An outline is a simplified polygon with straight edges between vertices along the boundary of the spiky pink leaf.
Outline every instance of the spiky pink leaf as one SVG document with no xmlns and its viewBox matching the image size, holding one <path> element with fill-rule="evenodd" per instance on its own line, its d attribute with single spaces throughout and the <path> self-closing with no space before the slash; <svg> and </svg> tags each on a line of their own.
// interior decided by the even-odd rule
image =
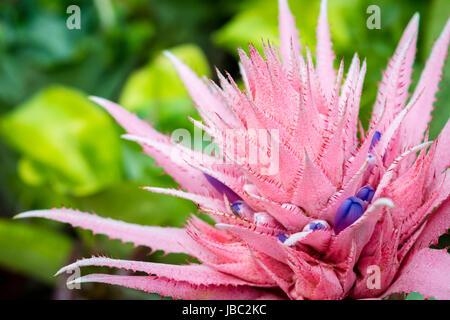
<svg viewBox="0 0 450 320">
<path fill-rule="evenodd" d="M 299 40 L 298 32 L 295 25 L 295 19 L 290 11 L 287 0 L 279 0 L 279 19 L 280 41 L 280 53 L 284 64 L 287 65 L 290 60 L 291 53 L 291 49 L 296 52 L 300 52 L 301 48 Z"/>
<path fill-rule="evenodd" d="M 182 281 L 178 282 L 170 280 L 166 278 L 159 278 L 147 276 L 128 276 L 101 274 L 91 274 L 75 279 L 70 283 L 87 283 L 92 282 L 112 284 L 149 292 L 158 293 L 164 297 L 169 296 L 175 299 L 196 300 L 279 300 L 279 296 L 246 286 L 232 287 L 234 286 L 215 286 L 211 285 L 207 286 L 194 286 Z"/>
<path fill-rule="evenodd" d="M 14 217 L 17 218 L 27 218 L 36 217 L 45 218 L 71 224 L 73 226 L 93 231 L 94 234 L 102 234 L 106 235 L 112 239 L 119 239 L 125 242 L 131 242 L 135 244 L 150 247 L 155 250 L 162 250 L 168 253 L 182 253 L 188 251 L 184 246 L 190 241 L 184 229 L 178 228 L 166 228 L 150 226 L 143 226 L 102 217 L 92 214 L 69 209 L 52 209 L 50 210 L 39 210 L 24 212 Z"/>
<path fill-rule="evenodd" d="M 227 285 L 234 286 L 249 285 L 249 283 L 238 279 L 232 276 L 221 273 L 214 270 L 205 265 L 198 265 L 194 264 L 190 265 L 171 265 L 159 263 L 146 262 L 138 261 L 113 259 L 101 257 L 94 257 L 80 260 L 62 268 L 55 274 L 58 275 L 71 270 L 87 266 L 104 266 L 128 270 L 134 272 L 138 271 L 159 277 L 163 277 L 175 281 L 183 281 L 195 286 L 204 285 Z"/>
<path fill-rule="evenodd" d="M 431 118 L 431 113 L 436 94 L 439 89 L 438 85 L 440 81 L 450 39 L 450 20 L 447 20 L 445 27 L 441 34 L 435 43 L 414 92 L 413 96 L 418 95 L 422 90 L 424 91 L 418 102 L 406 117 L 404 127 L 405 136 L 408 146 L 412 146 L 418 144 L 422 139 L 427 126 Z"/>
<path fill-rule="evenodd" d="M 317 45 L 316 49 L 317 65 L 317 73 L 321 83 L 322 88 L 329 101 L 331 100 L 332 91 L 333 89 L 336 76 L 333 64 L 335 57 L 334 53 L 332 50 L 331 36 L 330 36 L 327 13 L 327 0 L 321 0 L 320 12 L 317 29 Z"/>
</svg>

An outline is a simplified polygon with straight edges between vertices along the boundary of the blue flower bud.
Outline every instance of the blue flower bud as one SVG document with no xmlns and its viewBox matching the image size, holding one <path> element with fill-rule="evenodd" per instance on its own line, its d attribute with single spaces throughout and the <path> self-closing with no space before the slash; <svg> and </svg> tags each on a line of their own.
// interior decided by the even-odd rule
<svg viewBox="0 0 450 320">
<path fill-rule="evenodd" d="M 284 234 L 275 234 L 274 236 L 279 239 L 280 242 L 284 243 L 288 237 Z"/>
<path fill-rule="evenodd" d="M 343 201 L 339 208 L 338 208 L 335 216 L 334 225 L 334 229 L 336 234 L 338 234 L 347 227 L 351 225 L 363 215 L 364 211 L 364 204 L 362 200 L 356 197 L 352 196 Z"/>
<path fill-rule="evenodd" d="M 238 201 L 234 202 L 231 206 L 231 208 L 234 214 L 238 216 L 240 216 L 240 213 L 242 209 L 243 203 L 242 201 Z"/>
<path fill-rule="evenodd" d="M 369 185 L 367 185 L 363 187 L 357 192 L 356 197 L 364 201 L 366 201 L 369 203 L 371 202 L 375 193 L 374 189 Z"/>
<path fill-rule="evenodd" d="M 381 137 L 381 133 L 379 131 L 375 131 L 375 132 L 372 139 L 369 151 L 373 151 L 371 150 L 376 146 L 379 141 Z"/>
</svg>

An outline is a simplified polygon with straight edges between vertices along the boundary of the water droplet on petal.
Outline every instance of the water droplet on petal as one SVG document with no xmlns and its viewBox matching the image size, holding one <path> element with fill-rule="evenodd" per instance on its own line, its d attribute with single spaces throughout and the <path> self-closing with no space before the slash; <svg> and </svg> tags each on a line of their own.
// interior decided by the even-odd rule
<svg viewBox="0 0 450 320">
<path fill-rule="evenodd" d="M 339 208 L 337 209 L 334 222 L 334 229 L 336 234 L 338 234 L 347 227 L 351 225 L 363 215 L 364 211 L 364 204 L 362 200 L 356 197 L 352 196 L 343 201 Z"/>
</svg>

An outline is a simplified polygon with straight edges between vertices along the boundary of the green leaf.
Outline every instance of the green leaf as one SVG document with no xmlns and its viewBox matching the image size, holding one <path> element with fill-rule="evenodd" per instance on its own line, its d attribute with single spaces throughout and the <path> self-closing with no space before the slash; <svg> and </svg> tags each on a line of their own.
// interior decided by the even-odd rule
<svg viewBox="0 0 450 320">
<path fill-rule="evenodd" d="M 76 44 L 74 34 L 69 32 L 67 28 L 62 28 L 66 22 L 64 17 L 52 15 L 42 11 L 39 15 L 35 15 L 29 20 L 27 20 L 27 24 L 19 28 L 18 32 L 19 39 L 27 43 L 27 50 L 23 54 L 29 59 L 31 59 L 41 65 L 46 66 L 67 61 L 72 58 L 75 52 L 74 48 Z"/>
<path fill-rule="evenodd" d="M 402 293 L 393 293 L 383 298 L 383 300 L 405 300 L 406 295 L 405 292 L 400 292 Z"/>
<path fill-rule="evenodd" d="M 425 300 L 424 296 L 421 294 L 417 292 L 412 292 L 408 294 L 405 300 Z"/>
<path fill-rule="evenodd" d="M 436 300 L 436 299 L 432 297 L 425 299 L 424 295 L 418 292 L 411 292 L 407 294 L 404 292 L 400 292 L 402 293 L 393 293 L 388 296 L 384 297 L 383 300 Z"/>
<path fill-rule="evenodd" d="M 120 104 L 129 110 L 137 113 L 144 118 L 155 124 L 155 128 L 169 131 L 181 127 L 192 126 L 186 117 L 196 115 L 196 112 L 192 102 L 182 82 L 179 78 L 174 68 L 166 56 L 160 53 L 144 67 L 134 72 L 126 82 L 120 98 Z M 200 76 L 210 76 L 210 69 L 206 58 L 202 52 L 196 45 L 186 44 L 174 48 L 168 49 L 196 72 Z"/>
<path fill-rule="evenodd" d="M 72 242 L 70 238 L 62 234 L 47 227 L 15 221 L 0 219 L 0 264 L 5 267 L 15 272 L 22 273 L 49 284 L 54 283 L 56 279 L 52 277 L 58 269 L 68 262 L 69 256 L 72 249 Z"/>
<path fill-rule="evenodd" d="M 23 180 L 32 185 L 50 184 L 57 192 L 79 195 L 85 195 L 93 193 L 120 180 L 121 176 L 121 165 L 119 136 L 111 119 L 103 110 L 87 99 L 86 95 L 74 90 L 58 86 L 45 89 L 15 109 L 0 120 L 0 133 L 10 145 L 20 153 L 21 159 L 18 167 L 19 173 Z"/>
<path fill-rule="evenodd" d="M 440 236 L 439 237 L 437 243 L 438 244 L 432 244 L 429 246 L 431 249 L 435 249 L 440 250 L 447 249 L 447 251 L 450 255 L 450 229 L 446 229 L 448 230 Z"/>
</svg>

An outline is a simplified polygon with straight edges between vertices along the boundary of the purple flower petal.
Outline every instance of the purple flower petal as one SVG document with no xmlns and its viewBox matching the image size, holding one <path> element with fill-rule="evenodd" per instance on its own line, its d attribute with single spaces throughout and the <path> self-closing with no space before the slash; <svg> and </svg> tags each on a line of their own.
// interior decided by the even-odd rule
<svg viewBox="0 0 450 320">
<path fill-rule="evenodd" d="M 236 193 L 227 186 L 218 180 L 211 176 L 205 173 L 203 173 L 206 178 L 211 185 L 219 192 L 226 195 L 228 199 L 231 203 L 233 203 L 239 200 L 242 200 Z"/>
<path fill-rule="evenodd" d="M 341 204 L 336 213 L 334 224 L 334 229 L 336 234 L 339 234 L 343 230 L 352 224 L 361 217 L 364 212 L 364 205 L 362 200 L 358 198 L 353 196 L 348 198 Z"/>
<path fill-rule="evenodd" d="M 381 137 L 381 133 L 379 131 L 375 131 L 375 132 L 372 139 L 369 151 L 373 151 L 372 150 L 377 144 L 380 141 Z"/>
<path fill-rule="evenodd" d="M 284 243 L 288 237 L 284 234 L 277 234 L 274 236 L 278 238 L 280 242 Z"/>
<path fill-rule="evenodd" d="M 364 201 L 366 201 L 369 203 L 371 202 L 375 193 L 374 189 L 369 185 L 367 185 L 363 187 L 357 192 L 356 197 Z"/>
</svg>

